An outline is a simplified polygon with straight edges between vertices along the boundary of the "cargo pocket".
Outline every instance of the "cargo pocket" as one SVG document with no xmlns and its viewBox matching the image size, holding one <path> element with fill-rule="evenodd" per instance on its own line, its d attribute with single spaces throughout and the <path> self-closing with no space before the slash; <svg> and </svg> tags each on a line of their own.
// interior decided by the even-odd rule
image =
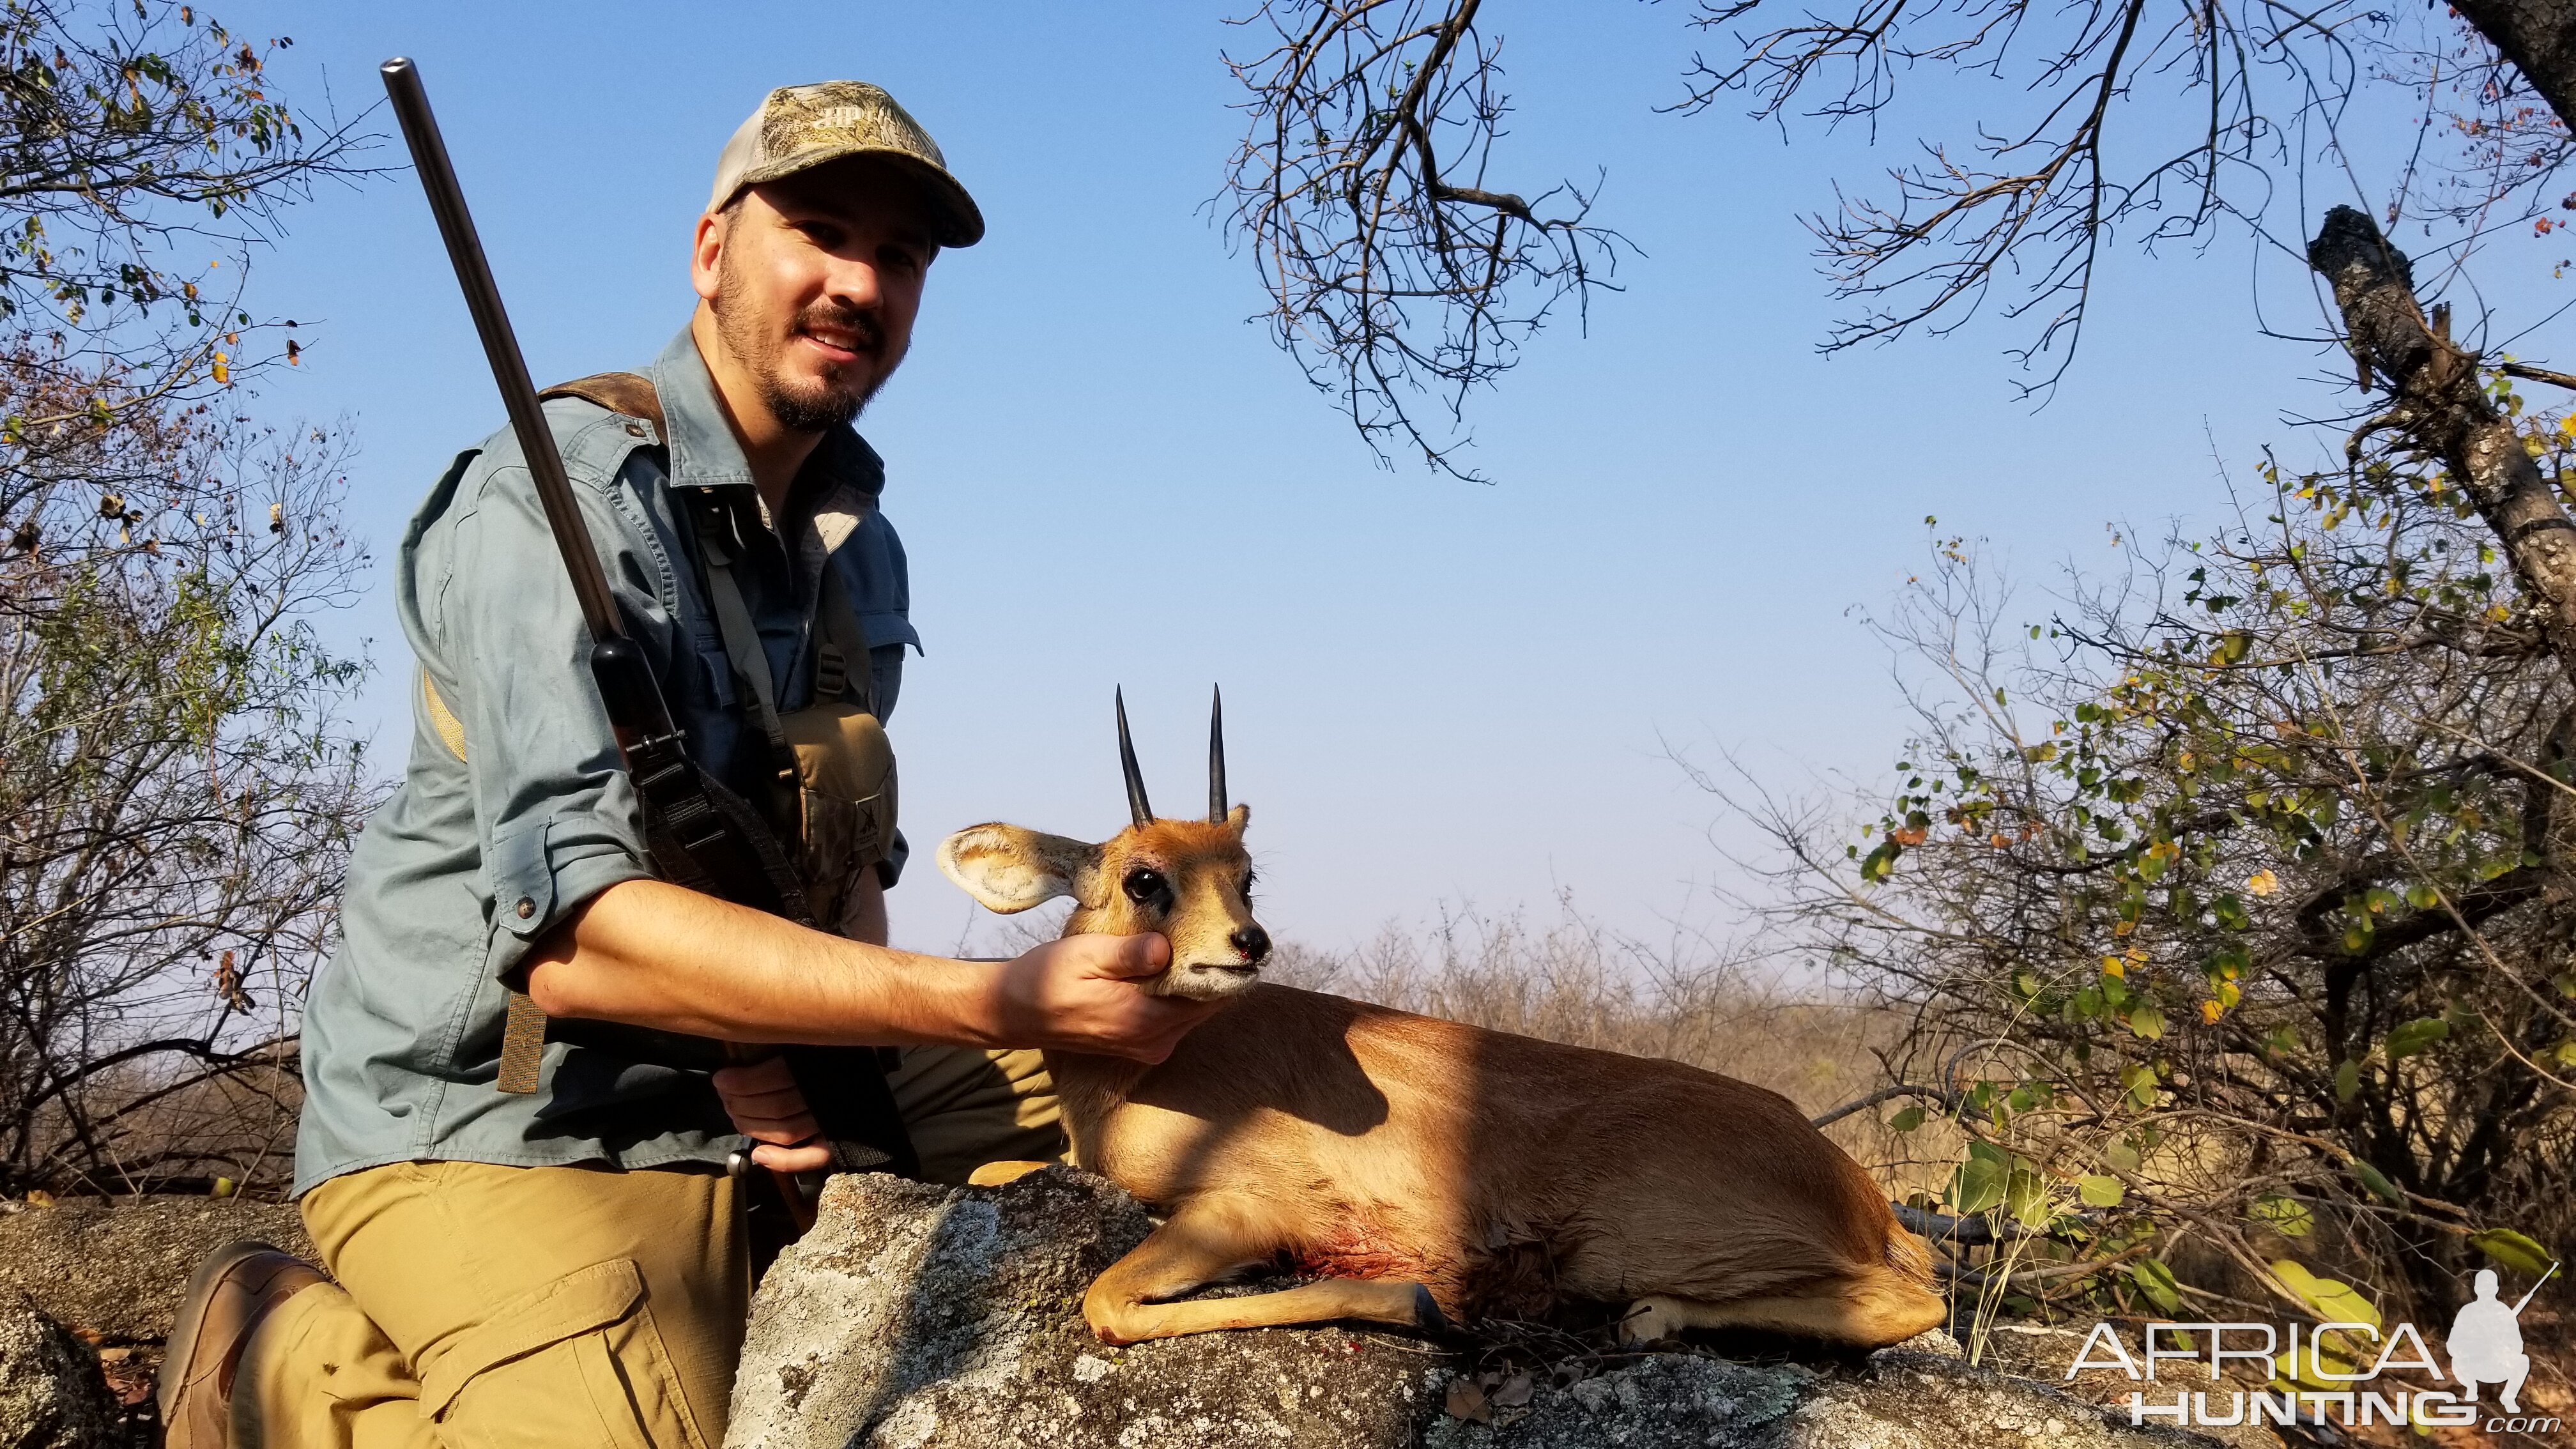
<svg viewBox="0 0 2576 1449">
<path fill-rule="evenodd" d="M 651 1316 L 642 1275 L 633 1260 L 620 1258 L 578 1270 L 497 1307 L 486 1320 L 451 1343 L 421 1377 L 420 1413 L 438 1424 L 441 1441 L 468 1449 L 601 1445 L 621 1449 L 708 1449 Z"/>
</svg>

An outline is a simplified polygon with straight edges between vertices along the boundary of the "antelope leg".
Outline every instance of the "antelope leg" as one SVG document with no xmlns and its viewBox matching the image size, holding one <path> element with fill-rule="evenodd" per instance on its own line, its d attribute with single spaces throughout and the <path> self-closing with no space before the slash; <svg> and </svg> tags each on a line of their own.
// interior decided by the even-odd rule
<svg viewBox="0 0 2576 1449">
<path fill-rule="evenodd" d="M 1280 1245 L 1278 1233 L 1262 1231 L 1259 1217 L 1244 1205 L 1201 1200 L 1185 1207 L 1095 1281 L 1084 1299 L 1084 1315 L 1100 1340 L 1117 1344 L 1217 1330 L 1355 1319 L 1430 1330 L 1448 1326 L 1425 1286 L 1412 1282 L 1334 1279 L 1267 1294 L 1186 1302 L 1157 1302 L 1271 1260 Z"/>
<path fill-rule="evenodd" d="M 1163 1304 L 1119 1305 L 1103 1317 L 1086 1298 L 1086 1315 L 1104 1342 L 1124 1343 L 1210 1331 L 1353 1320 L 1433 1331 L 1444 1331 L 1449 1324 L 1424 1284 L 1386 1280 L 1331 1279 L 1267 1294 Z"/>
<path fill-rule="evenodd" d="M 1620 1325 L 1621 1340 L 1628 1345 L 1675 1338 L 1686 1328 L 1751 1328 L 1871 1348 L 1894 1344 L 1940 1324 L 1947 1318 L 1947 1304 L 1929 1291 L 1893 1273 L 1881 1272 L 1854 1279 L 1825 1282 L 1804 1294 L 1708 1302 L 1657 1294 L 1637 1300 Z"/>
<path fill-rule="evenodd" d="M 1002 1186 L 1028 1174 L 1056 1164 L 1044 1161 L 1014 1160 L 984 1163 L 973 1169 L 968 1178 L 968 1185 L 982 1187 Z"/>
</svg>

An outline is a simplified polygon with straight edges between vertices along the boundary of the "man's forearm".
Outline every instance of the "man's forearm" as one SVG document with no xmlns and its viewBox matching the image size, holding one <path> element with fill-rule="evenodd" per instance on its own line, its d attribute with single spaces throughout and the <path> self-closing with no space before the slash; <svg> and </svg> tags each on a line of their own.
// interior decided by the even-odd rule
<svg viewBox="0 0 2576 1449">
<path fill-rule="evenodd" d="M 530 958 L 526 990 L 548 1015 L 618 1022 L 720 1039 L 769 1044 L 867 1045 L 946 1044 L 981 1047 L 1046 1047 L 1159 1062 L 1216 1005 L 1154 994 L 1143 983 L 1168 969 L 1170 948 L 1161 936 L 1084 935 L 1045 943 L 1006 963 L 955 961 L 837 937 L 660 881 L 636 878 L 606 889 L 544 938 Z"/>
<path fill-rule="evenodd" d="M 530 958 L 528 994 L 550 1015 L 615 1021 L 718 1039 L 768 1043 L 1004 1045 L 1005 1016 L 995 968 L 915 954 L 836 937 L 664 882 L 638 879 L 606 889 L 546 938 Z"/>
</svg>

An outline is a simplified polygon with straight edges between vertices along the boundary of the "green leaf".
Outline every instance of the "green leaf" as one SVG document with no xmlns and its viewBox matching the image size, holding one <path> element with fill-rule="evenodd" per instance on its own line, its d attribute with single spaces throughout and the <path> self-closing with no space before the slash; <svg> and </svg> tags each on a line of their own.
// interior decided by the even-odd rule
<svg viewBox="0 0 2576 1449">
<path fill-rule="evenodd" d="M 1875 848 L 1862 860 L 1860 870 L 1862 879 L 1868 883 L 1878 883 L 1888 878 L 1903 847 L 1892 839 L 1883 842 Z"/>
<path fill-rule="evenodd" d="M 2166 1023 L 2160 1007 L 2154 1001 L 2142 1000 L 2129 1011 L 2127 1023 L 2133 1034 L 2144 1039 L 2159 1039 L 2164 1035 Z"/>
<path fill-rule="evenodd" d="M 2171 1270 L 2161 1260 L 2143 1258 L 2128 1264 L 2128 1273 L 2142 1294 L 2159 1309 L 2168 1314 L 2179 1313 L 2182 1305 L 2177 1283 Z"/>
<path fill-rule="evenodd" d="M 2275 1275 L 2305 1302 L 2321 1321 L 2364 1323 L 2376 1329 L 2382 1322 L 2377 1308 L 2347 1283 L 2315 1274 L 2295 1260 L 2275 1260 L 2270 1266 Z"/>
<path fill-rule="evenodd" d="M 1925 1118 L 1924 1109 L 1918 1105 L 1902 1108 L 1887 1123 L 1893 1131 L 1900 1133 L 1912 1132 L 1921 1126 Z"/>
<path fill-rule="evenodd" d="M 2293 1198 L 2280 1195 L 2267 1195 L 2256 1200 L 2248 1210 L 2248 1217 L 2287 1237 L 2306 1237 L 2314 1230 L 2314 1214 L 2305 1204 Z"/>
<path fill-rule="evenodd" d="M 2357 1096 L 2360 1083 L 2360 1063 L 2355 1060 L 2346 1060 L 2337 1067 L 2334 1076 L 2334 1090 L 2338 1102 L 2350 1103 Z"/>
<path fill-rule="evenodd" d="M 2119 1171 L 2133 1173 L 2140 1170 L 2142 1163 L 2141 1154 L 2128 1144 L 2115 1142 L 2104 1149 L 2103 1158 L 2105 1164 Z"/>
<path fill-rule="evenodd" d="M 2419 910 L 2432 908 L 2439 903 L 2439 893 L 2428 883 L 2419 882 L 2409 887 L 2405 895 L 2405 899 L 2409 905 Z"/>
<path fill-rule="evenodd" d="M 2044 1228 L 2056 1216 L 2056 1208 L 2048 1193 L 2046 1180 L 2034 1171 L 2017 1167 L 2007 1179 L 2005 1208 L 2009 1216 L 2024 1227 L 2034 1229 Z"/>
<path fill-rule="evenodd" d="M 2009 1164 L 2002 1154 L 1982 1143 L 1972 1143 L 1968 1160 L 1962 1163 L 1955 1177 L 1952 1193 L 1953 1206 L 1958 1213 L 1965 1215 L 1987 1212 L 2003 1201 L 2009 1173 Z"/>
<path fill-rule="evenodd" d="M 2079 1198 L 2086 1206 L 2106 1208 L 2118 1206 L 2124 1198 L 2125 1186 L 2118 1178 L 2098 1175 L 2084 1175 L 2078 1179 Z"/>
<path fill-rule="evenodd" d="M 2420 1018 L 2403 1023 L 2390 1031 L 2385 1042 L 2386 1057 L 2392 1063 L 2423 1052 L 2450 1035 L 2450 1023 L 2439 1018 Z"/>
<path fill-rule="evenodd" d="M 2534 1239 L 2513 1230 L 2498 1228 L 2483 1231 L 2470 1236 L 2470 1243 L 2499 1265 L 2532 1275 L 2544 1274 L 2555 1260 L 2555 1255 Z"/>
<path fill-rule="evenodd" d="M 2393 1206 L 2404 1206 L 2405 1200 L 2402 1194 L 2385 1176 L 2369 1163 L 2357 1160 L 2352 1165 L 2355 1175 L 2368 1190 Z"/>
</svg>

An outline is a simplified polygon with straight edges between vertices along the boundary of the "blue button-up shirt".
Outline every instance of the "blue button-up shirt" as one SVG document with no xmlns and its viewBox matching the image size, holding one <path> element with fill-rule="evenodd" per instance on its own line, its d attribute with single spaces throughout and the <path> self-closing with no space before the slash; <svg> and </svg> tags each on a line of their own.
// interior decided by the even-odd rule
<svg viewBox="0 0 2576 1449">
<path fill-rule="evenodd" d="M 348 1171 L 400 1161 L 448 1159 L 519 1165 L 717 1163 L 739 1142 L 705 1077 L 551 1042 L 536 1094 L 504 1094 L 495 1089 L 507 987 L 534 942 L 577 906 L 614 883 L 649 875 L 637 802 L 587 664 L 590 642 L 515 436 L 506 428 L 451 464 L 405 532 L 395 573 L 401 624 L 417 658 L 409 764 L 402 785 L 369 823 L 352 857 L 342 909 L 343 945 L 314 981 L 305 1012 L 296 1192 Z M 650 367 L 665 416 L 663 430 L 579 399 L 549 400 L 544 409 L 627 628 L 646 653 L 696 761 L 749 798 L 760 798 L 771 769 L 766 738 L 748 712 L 696 568 L 681 492 L 702 489 L 733 510 L 744 556 L 735 568 L 786 711 L 811 703 L 820 571 L 836 567 L 867 634 L 879 714 L 891 714 L 912 629 L 904 551 L 877 507 L 883 465 L 853 430 L 828 433 L 797 479 L 784 514 L 772 528 L 694 341 L 685 329 Z M 461 755 L 446 737 L 461 725 Z"/>
</svg>

